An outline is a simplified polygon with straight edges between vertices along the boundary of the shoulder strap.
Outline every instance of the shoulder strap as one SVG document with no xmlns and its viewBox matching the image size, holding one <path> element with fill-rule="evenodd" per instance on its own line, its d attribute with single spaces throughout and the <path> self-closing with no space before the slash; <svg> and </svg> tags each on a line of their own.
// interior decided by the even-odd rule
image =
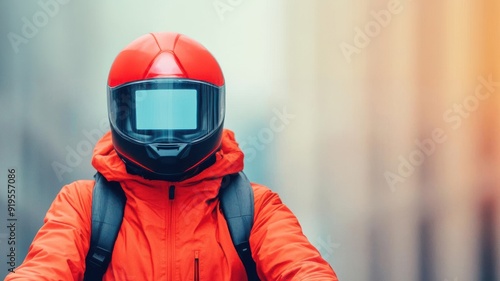
<svg viewBox="0 0 500 281">
<path fill-rule="evenodd" d="M 259 280 L 256 270 L 256 264 L 252 257 L 249 241 L 250 232 L 253 225 L 254 209 L 254 197 L 253 190 L 249 181 L 243 172 L 238 172 L 240 173 L 228 176 L 229 182 L 227 186 L 222 188 L 220 192 L 220 202 L 222 211 L 227 222 L 233 243 L 243 264 L 244 264 L 249 281 Z"/>
<path fill-rule="evenodd" d="M 95 184 L 92 197 L 92 214 L 90 247 L 86 259 L 86 268 L 84 276 L 84 281 L 94 281 L 101 280 L 105 273 L 110 262 L 113 249 L 123 218 L 126 199 L 124 192 L 118 182 L 108 182 L 99 172 L 94 175 L 95 180 Z"/>
</svg>

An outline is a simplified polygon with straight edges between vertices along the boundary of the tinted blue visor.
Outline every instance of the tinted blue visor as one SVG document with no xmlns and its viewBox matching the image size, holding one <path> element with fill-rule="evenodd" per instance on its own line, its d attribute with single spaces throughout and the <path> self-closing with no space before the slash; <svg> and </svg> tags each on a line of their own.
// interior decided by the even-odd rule
<svg viewBox="0 0 500 281">
<path fill-rule="evenodd" d="M 108 89 L 108 97 L 109 119 L 115 130 L 124 137 L 136 142 L 145 144 L 154 143 L 181 143 L 194 142 L 201 139 L 210 134 L 222 125 L 224 117 L 225 101 L 224 87 L 219 87 L 199 81 L 176 79 L 158 79 L 135 82 Z"/>
</svg>

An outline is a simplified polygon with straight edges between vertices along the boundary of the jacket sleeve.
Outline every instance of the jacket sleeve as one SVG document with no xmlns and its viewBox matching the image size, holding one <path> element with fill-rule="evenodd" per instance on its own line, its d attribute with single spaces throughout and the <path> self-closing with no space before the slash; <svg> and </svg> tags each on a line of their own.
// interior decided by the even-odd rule
<svg viewBox="0 0 500 281">
<path fill-rule="evenodd" d="M 78 181 L 63 187 L 53 202 L 45 216 L 44 223 L 36 235 L 22 264 L 13 271 L 15 272 L 7 274 L 6 281 L 23 280 L 82 280 L 85 266 L 85 259 L 89 246 L 89 241 L 91 201 L 91 194 L 93 185 L 93 181 Z"/>
<path fill-rule="evenodd" d="M 263 280 L 293 280 L 310 281 L 314 280 L 329 281 L 338 281 L 335 273 L 331 267 L 321 256 L 319 252 L 307 239 L 302 232 L 301 227 L 297 219 L 287 206 L 284 205 L 278 195 L 265 187 L 253 184 L 255 199 L 255 204 L 254 223 L 250 237 L 250 246 L 252 250 L 252 255 L 256 263 L 258 275 Z"/>
</svg>

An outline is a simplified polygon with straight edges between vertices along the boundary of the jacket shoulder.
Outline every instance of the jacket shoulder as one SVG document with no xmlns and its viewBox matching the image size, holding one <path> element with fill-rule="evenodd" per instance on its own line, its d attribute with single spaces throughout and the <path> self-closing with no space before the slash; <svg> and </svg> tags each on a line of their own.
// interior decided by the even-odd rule
<svg viewBox="0 0 500 281">
<path fill-rule="evenodd" d="M 80 213 L 85 217 L 90 217 L 91 204 L 92 198 L 92 193 L 94 185 L 94 180 L 78 180 L 63 186 L 57 195 L 50 208 L 46 216 L 45 221 L 54 215 L 66 211 L 74 210 Z"/>
<path fill-rule="evenodd" d="M 266 186 L 257 183 L 253 183 L 253 181 L 251 184 L 254 194 L 255 201 L 259 201 L 257 200 L 260 199 L 264 196 L 269 195 L 273 193 L 271 189 Z"/>
<path fill-rule="evenodd" d="M 270 189 L 270 188 L 264 185 L 255 183 L 251 183 L 252 188 L 254 193 L 254 204 L 256 213 L 267 205 L 271 204 L 272 205 L 281 205 L 283 204 L 278 194 Z"/>
<path fill-rule="evenodd" d="M 254 200 L 256 205 L 260 202 L 268 200 L 272 198 L 279 198 L 278 194 L 270 189 L 270 188 L 264 185 L 251 182 L 252 187 L 254 196 Z"/>
<path fill-rule="evenodd" d="M 71 198 L 87 201 L 87 200 L 91 200 L 93 188 L 95 184 L 95 180 L 78 180 L 73 182 L 62 187 L 62 188 L 59 193 L 59 195 L 64 195 L 71 196 Z"/>
<path fill-rule="evenodd" d="M 90 180 L 86 179 L 88 180 L 78 180 L 63 186 L 62 190 L 66 190 L 65 191 L 78 193 L 80 194 L 91 193 L 95 182 L 94 180 Z"/>
</svg>

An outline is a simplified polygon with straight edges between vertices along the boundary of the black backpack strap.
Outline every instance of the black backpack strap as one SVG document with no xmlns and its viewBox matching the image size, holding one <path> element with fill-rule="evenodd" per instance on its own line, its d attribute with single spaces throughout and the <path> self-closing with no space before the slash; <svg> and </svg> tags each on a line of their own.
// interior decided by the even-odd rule
<svg viewBox="0 0 500 281">
<path fill-rule="evenodd" d="M 84 276 L 84 281 L 96 281 L 102 279 L 109 265 L 115 242 L 123 219 L 126 197 L 123 190 L 118 182 L 108 182 L 99 172 L 94 175 L 95 180 L 95 184 L 92 197 L 92 214 L 90 247 L 86 259 L 86 268 Z"/>
<path fill-rule="evenodd" d="M 233 243 L 243 264 L 244 264 L 249 281 L 259 280 L 256 270 L 256 264 L 252 257 L 249 241 L 250 233 L 253 225 L 254 211 L 254 197 L 253 190 L 249 181 L 242 171 L 237 174 L 228 176 L 229 182 L 227 186 L 222 188 L 220 194 L 220 200 L 221 208 L 227 222 Z"/>
</svg>

